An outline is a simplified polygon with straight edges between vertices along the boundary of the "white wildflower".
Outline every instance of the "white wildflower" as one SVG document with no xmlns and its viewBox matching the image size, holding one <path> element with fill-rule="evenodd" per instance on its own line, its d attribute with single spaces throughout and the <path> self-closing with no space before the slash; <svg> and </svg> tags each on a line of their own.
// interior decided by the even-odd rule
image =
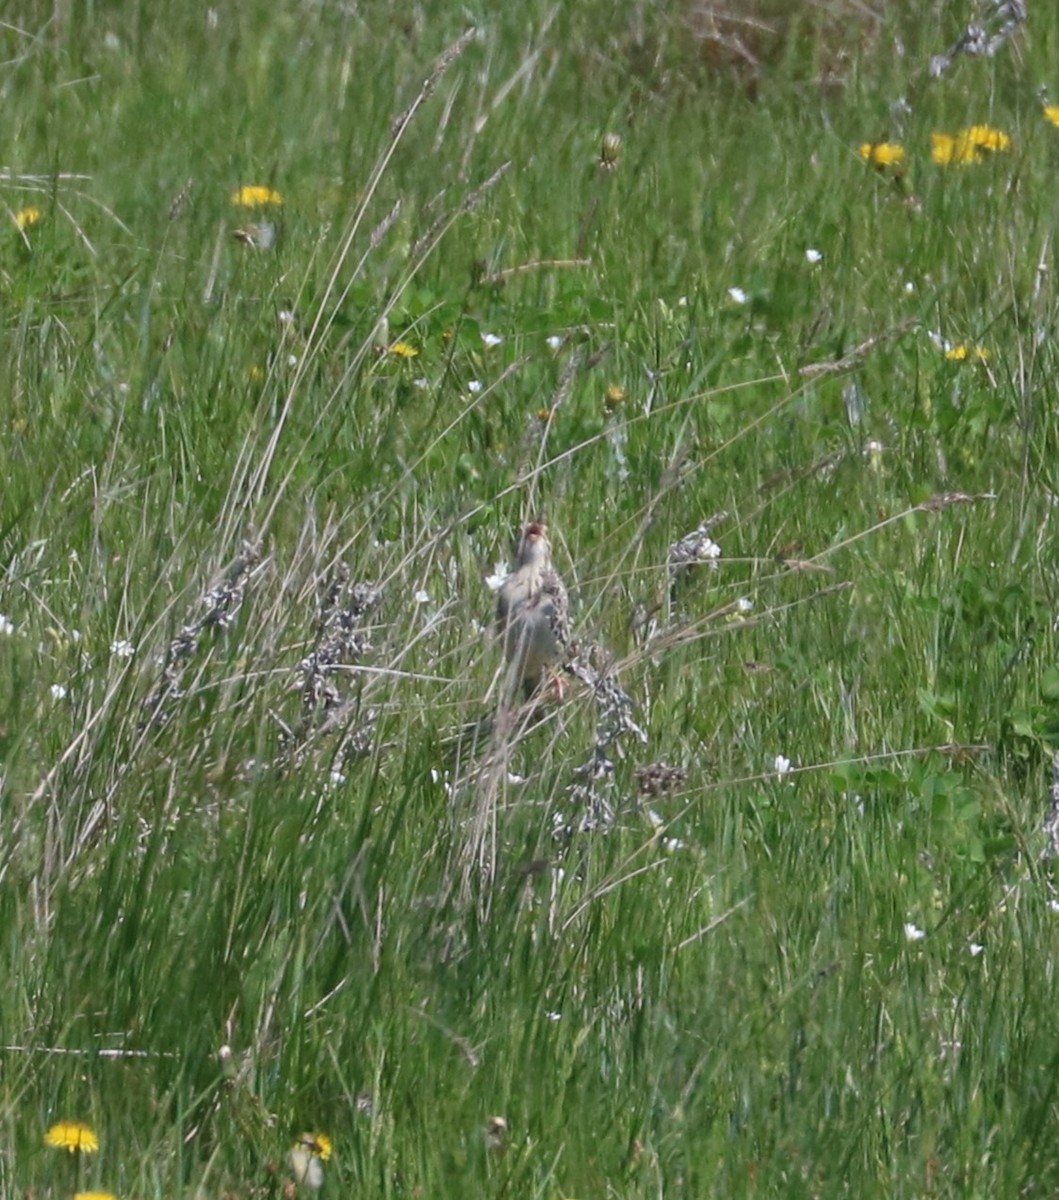
<svg viewBox="0 0 1059 1200">
<path fill-rule="evenodd" d="M 739 305 L 744 305 L 748 303 L 749 297 L 747 293 L 742 289 L 738 287 L 732 287 L 728 289 L 728 296 L 733 302 Z"/>
<path fill-rule="evenodd" d="M 484 385 L 480 380 L 471 380 L 467 385 L 468 392 L 473 395 L 477 395 L 481 393 Z"/>
<path fill-rule="evenodd" d="M 59 683 L 51 685 L 49 690 L 53 699 L 58 700 L 66 699 L 68 692 L 65 686 Z"/>
<path fill-rule="evenodd" d="M 926 936 L 926 932 L 911 922 L 904 924 L 903 929 L 904 935 L 907 940 L 911 942 L 922 941 Z"/>
<path fill-rule="evenodd" d="M 10 636 L 15 632 L 15 627 L 12 621 L 4 614 L 0 614 L 0 635 Z"/>
<path fill-rule="evenodd" d="M 430 773 L 432 781 L 440 786 L 448 798 L 453 799 L 456 793 L 456 790 L 451 782 L 450 772 L 447 770 L 443 771 L 436 768 L 431 768 Z"/>
<path fill-rule="evenodd" d="M 557 352 L 562 348 L 565 339 L 560 335 L 551 335 L 546 340 L 547 345 L 553 352 Z"/>
<path fill-rule="evenodd" d="M 481 332 L 481 338 L 484 344 L 488 348 L 493 348 L 502 344 L 504 339 L 500 336 L 489 332 Z"/>
<path fill-rule="evenodd" d="M 968 944 L 968 950 L 972 957 L 977 957 L 983 953 L 985 949 L 984 945 L 973 942 Z"/>
<path fill-rule="evenodd" d="M 510 569 L 508 563 L 503 561 L 498 561 L 494 566 L 494 570 L 492 575 L 486 577 L 485 582 L 490 591 L 498 591 L 505 581 L 510 573 Z"/>
<path fill-rule="evenodd" d="M 111 654 L 120 658 L 131 658 L 135 652 L 135 648 L 129 640 L 121 639 L 111 643 L 110 650 Z"/>
<path fill-rule="evenodd" d="M 775 756 L 773 767 L 778 776 L 782 777 L 790 773 L 792 769 L 792 764 L 790 759 L 781 754 Z"/>
<path fill-rule="evenodd" d="M 813 248 L 807 248 L 805 252 L 805 257 L 807 262 L 812 265 L 820 263 L 823 259 L 824 255 L 820 250 Z"/>
<path fill-rule="evenodd" d="M 754 601 L 749 597 L 741 597 L 737 599 L 736 604 L 737 610 L 742 613 L 749 613 L 754 608 Z"/>
</svg>

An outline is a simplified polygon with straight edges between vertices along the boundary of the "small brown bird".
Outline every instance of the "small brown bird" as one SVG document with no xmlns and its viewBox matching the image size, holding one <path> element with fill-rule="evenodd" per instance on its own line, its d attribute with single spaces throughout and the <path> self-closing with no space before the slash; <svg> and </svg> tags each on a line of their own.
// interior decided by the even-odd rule
<svg viewBox="0 0 1059 1200">
<path fill-rule="evenodd" d="M 528 699 L 540 685 L 547 672 L 562 660 L 569 641 L 569 603 L 566 587 L 553 565 L 546 525 L 533 521 L 525 528 L 518 551 L 516 568 L 505 580 L 499 589 L 496 621 L 498 634 L 503 637 L 505 654 Z M 561 699 L 561 685 L 557 679 L 558 691 Z"/>
</svg>

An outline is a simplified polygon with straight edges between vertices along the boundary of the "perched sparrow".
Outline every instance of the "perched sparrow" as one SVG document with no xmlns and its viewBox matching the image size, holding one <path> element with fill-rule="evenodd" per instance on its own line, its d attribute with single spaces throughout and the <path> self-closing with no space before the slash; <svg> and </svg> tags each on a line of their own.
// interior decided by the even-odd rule
<svg viewBox="0 0 1059 1200">
<path fill-rule="evenodd" d="M 547 671 L 562 660 L 568 641 L 569 602 L 566 588 L 552 564 L 551 549 L 545 524 L 533 522 L 526 527 L 519 547 L 516 568 L 498 589 L 497 631 L 503 638 L 506 658 L 513 667 L 527 698 L 537 689 Z"/>
</svg>

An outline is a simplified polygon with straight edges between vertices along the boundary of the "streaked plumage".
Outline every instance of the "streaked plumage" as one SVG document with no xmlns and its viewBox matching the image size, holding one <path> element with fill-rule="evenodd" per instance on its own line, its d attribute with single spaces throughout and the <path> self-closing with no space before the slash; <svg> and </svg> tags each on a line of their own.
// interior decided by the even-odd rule
<svg viewBox="0 0 1059 1200">
<path fill-rule="evenodd" d="M 551 548 L 545 525 L 534 521 L 526 527 L 521 540 L 515 569 L 502 584 L 498 592 L 497 629 L 504 642 L 505 655 L 528 697 L 536 690 L 549 670 L 563 660 L 569 638 L 569 603 L 565 585 L 552 563 Z"/>
</svg>

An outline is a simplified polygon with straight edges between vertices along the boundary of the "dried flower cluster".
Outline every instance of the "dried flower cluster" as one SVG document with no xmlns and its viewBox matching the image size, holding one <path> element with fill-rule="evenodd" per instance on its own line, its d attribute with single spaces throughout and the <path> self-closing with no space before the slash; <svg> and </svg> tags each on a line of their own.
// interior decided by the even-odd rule
<svg viewBox="0 0 1059 1200">
<path fill-rule="evenodd" d="M 660 760 L 653 763 L 636 767 L 635 772 L 639 793 L 642 798 L 654 798 L 672 793 L 681 787 L 687 779 L 687 771 L 682 768 L 670 766 Z"/>
<path fill-rule="evenodd" d="M 185 625 L 170 643 L 162 661 L 162 679 L 144 702 L 145 715 L 141 722 L 141 728 L 151 725 L 159 729 L 169 722 L 171 715 L 170 704 L 185 697 L 183 677 L 188 664 L 200 648 L 203 635 L 210 630 L 226 632 L 233 623 L 243 603 L 247 581 L 260 560 L 260 548 L 255 542 L 245 541 L 237 557 L 225 573 L 223 580 L 204 595 L 200 605 L 206 610 L 201 616 Z"/>
<path fill-rule="evenodd" d="M 321 601 L 314 649 L 299 663 L 298 674 L 304 714 L 307 718 L 322 708 L 326 711 L 340 705 L 344 699 L 335 679 L 342 667 L 360 660 L 371 647 L 370 633 L 363 627 L 365 619 L 377 605 L 380 593 L 375 584 L 357 583 L 349 587 L 350 571 L 343 563 L 338 568 Z"/>
<path fill-rule="evenodd" d="M 634 702 L 618 682 L 608 665 L 600 671 L 593 662 L 603 656 L 598 647 L 592 646 L 569 664 L 567 669 L 591 689 L 598 711 L 596 740 L 586 761 L 574 771 L 575 781 L 566 790 L 574 812 L 572 816 L 563 815 L 555 828 L 555 835 L 564 841 L 579 833 L 609 829 L 614 823 L 618 807 L 613 795 L 615 766 L 614 757 L 623 755 L 622 741 L 631 738 L 643 744 L 648 742 L 647 734 L 633 718 Z"/>
<path fill-rule="evenodd" d="M 696 565 L 706 563 L 716 566 L 716 561 L 721 555 L 721 548 L 710 536 L 711 530 L 728 518 L 728 512 L 721 511 L 703 521 L 697 528 L 670 545 L 668 552 L 668 565 L 672 587 Z"/>
<path fill-rule="evenodd" d="M 994 57 L 1029 16 L 1027 0 L 993 0 L 985 13 L 981 22 L 970 22 L 961 36 L 948 51 L 931 59 L 929 73 L 935 80 L 945 74 L 960 55 L 972 57 Z"/>
<path fill-rule="evenodd" d="M 336 757 L 340 763 L 361 756 L 370 749 L 377 714 L 372 709 L 357 713 L 351 706 L 352 700 L 338 684 L 349 667 L 360 661 L 371 648 L 371 635 L 366 623 L 379 601 L 382 592 L 375 584 L 364 582 L 350 583 L 350 570 L 343 563 L 326 589 L 320 605 L 314 649 L 299 663 L 296 679 L 302 702 L 302 726 L 288 741 L 302 747 L 311 734 L 342 730 L 342 737 Z"/>
</svg>

